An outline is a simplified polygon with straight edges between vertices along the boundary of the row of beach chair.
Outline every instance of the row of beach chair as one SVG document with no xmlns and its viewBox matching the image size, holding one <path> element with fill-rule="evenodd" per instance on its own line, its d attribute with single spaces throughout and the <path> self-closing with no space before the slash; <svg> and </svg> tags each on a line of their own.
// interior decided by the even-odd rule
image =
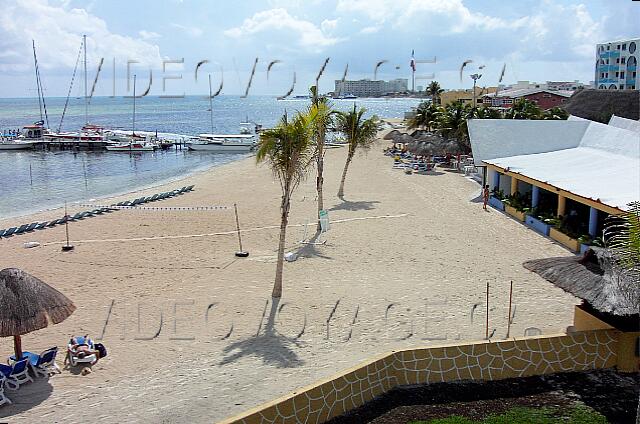
<svg viewBox="0 0 640 424">
<path fill-rule="evenodd" d="M 23 352 L 23 356 L 20 361 L 15 361 L 14 356 L 9 359 L 13 361 L 11 365 L 0 364 L 0 406 L 13 403 L 6 396 L 4 392 L 5 387 L 11 390 L 18 390 L 21 385 L 30 382 L 34 381 L 28 370 L 31 370 L 35 377 L 44 377 L 48 376 L 54 371 L 61 372 L 55 361 L 58 351 L 58 347 L 53 347 L 44 351 L 40 355 L 30 352 Z"/>
<path fill-rule="evenodd" d="M 41 230 L 70 222 L 111 212 L 118 209 L 111 207 L 102 207 L 89 211 L 79 212 L 72 216 L 67 216 L 50 221 L 36 222 L 6 229 L 0 229 L 0 238 L 13 236 L 31 232 L 35 230 Z M 137 206 L 149 202 L 162 200 L 192 191 L 195 185 L 181 187 L 172 191 L 161 193 L 146 197 L 142 197 L 131 201 L 120 202 L 112 206 Z"/>
</svg>

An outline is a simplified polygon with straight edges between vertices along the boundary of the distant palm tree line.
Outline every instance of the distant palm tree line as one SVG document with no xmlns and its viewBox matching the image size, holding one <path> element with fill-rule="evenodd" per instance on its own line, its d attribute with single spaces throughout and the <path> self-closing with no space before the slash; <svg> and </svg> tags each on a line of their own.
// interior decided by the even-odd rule
<svg viewBox="0 0 640 424">
<path fill-rule="evenodd" d="M 333 110 L 328 99 L 319 95 L 315 86 L 310 88 L 311 104 L 307 111 L 297 113 L 290 120 L 285 113 L 276 126 L 261 133 L 256 157 L 258 162 L 265 162 L 269 164 L 275 177 L 279 180 L 282 192 L 280 209 L 281 213 L 281 222 L 276 264 L 276 274 L 272 294 L 272 298 L 281 298 L 283 287 L 284 252 L 286 243 L 286 233 L 293 192 L 306 177 L 315 163 L 317 172 L 316 179 L 316 188 L 318 196 L 318 216 L 324 208 L 323 195 L 323 177 L 326 135 L 330 131 L 340 133 L 346 141 L 347 155 L 337 196 L 343 199 L 345 182 L 349 166 L 357 150 L 369 147 L 376 137 L 378 129 L 378 119 L 376 115 L 364 120 L 365 108 L 356 109 L 355 103 L 352 111 L 344 112 Z"/>
<path fill-rule="evenodd" d="M 443 91 L 437 82 L 433 80 L 425 91 L 432 97 L 432 101 L 426 101 L 419 104 L 414 115 L 409 121 L 409 129 L 422 129 L 438 133 L 446 139 L 457 142 L 463 151 L 471 152 L 467 127 L 467 119 L 522 119 L 563 120 L 568 118 L 569 114 L 563 109 L 556 107 L 543 111 L 537 104 L 525 99 L 518 99 L 511 108 L 504 111 L 488 107 L 475 107 L 470 104 L 466 104 L 459 100 L 450 103 L 444 106 L 439 105 L 440 95 Z"/>
</svg>

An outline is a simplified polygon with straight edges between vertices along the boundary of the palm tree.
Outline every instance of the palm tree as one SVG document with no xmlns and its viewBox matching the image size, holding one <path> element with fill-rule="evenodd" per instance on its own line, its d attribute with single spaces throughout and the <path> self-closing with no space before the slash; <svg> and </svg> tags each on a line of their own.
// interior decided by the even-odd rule
<svg viewBox="0 0 640 424">
<path fill-rule="evenodd" d="M 569 113 L 565 110 L 559 107 L 553 107 L 543 112 L 543 119 L 548 120 L 564 120 L 568 119 L 569 115 Z"/>
<path fill-rule="evenodd" d="M 442 112 L 438 118 L 438 128 L 442 135 L 447 139 L 453 140 L 457 143 L 461 150 L 467 153 L 471 151 L 467 126 L 467 120 L 473 116 L 474 110 L 471 106 L 458 100 L 444 107 Z"/>
<path fill-rule="evenodd" d="M 438 114 L 439 114 L 440 108 L 431 102 L 421 102 L 416 109 L 415 115 L 409 120 L 409 129 L 422 128 L 426 129 L 430 132 L 436 122 Z"/>
<path fill-rule="evenodd" d="M 281 220 L 275 280 L 272 297 L 280 298 L 282 294 L 283 265 L 285 244 L 291 196 L 294 191 L 306 175 L 314 157 L 311 147 L 312 134 L 315 116 L 313 110 L 309 113 L 297 113 L 291 122 L 287 118 L 286 113 L 275 127 L 261 133 L 257 153 L 257 162 L 268 162 L 274 174 L 279 180 L 282 189 L 281 210 Z"/>
<path fill-rule="evenodd" d="M 640 201 L 636 201 L 629 204 L 629 208 L 624 214 L 617 216 L 610 216 L 605 223 L 605 227 L 603 237 L 608 248 L 612 251 L 615 263 L 623 272 L 630 276 L 629 281 L 635 281 L 636 287 L 624 287 L 623 290 L 640 311 L 640 269 Z M 636 415 L 636 424 L 640 423 L 640 398 L 639 400 Z"/>
<path fill-rule="evenodd" d="M 505 119 L 541 119 L 543 115 L 542 111 L 535 103 L 523 98 L 519 98 L 521 99 L 516 100 L 512 107 L 507 111 L 505 113 Z"/>
<path fill-rule="evenodd" d="M 338 193 L 338 197 L 344 198 L 344 186 L 348 168 L 353 157 L 358 148 L 367 148 L 375 140 L 378 130 L 378 118 L 374 116 L 365 120 L 362 118 L 367 109 L 363 108 L 357 111 L 354 103 L 353 111 L 347 112 L 337 112 L 336 117 L 336 129 L 345 136 L 348 146 L 348 153 L 342 176 Z"/>
<path fill-rule="evenodd" d="M 484 106 L 486 107 L 474 108 L 473 117 L 479 119 L 499 119 L 503 118 L 502 114 L 500 110 L 488 107 Z"/>
<path fill-rule="evenodd" d="M 437 81 L 432 81 L 427 87 L 425 91 L 429 95 L 430 95 L 434 104 L 439 104 L 440 102 L 440 94 L 445 90 L 441 88 L 441 87 Z"/>
<path fill-rule="evenodd" d="M 323 179 L 324 157 L 324 148 L 327 131 L 332 124 L 333 118 L 333 113 L 331 105 L 326 96 L 318 96 L 317 86 L 312 86 L 310 90 L 312 101 L 312 107 L 315 118 L 313 128 L 313 138 L 316 148 L 316 157 L 317 174 L 316 185 L 318 200 L 317 204 L 318 208 L 318 218 L 320 211 L 324 209 L 323 202 Z M 318 220 L 318 228 L 320 228 L 320 223 Z"/>
</svg>

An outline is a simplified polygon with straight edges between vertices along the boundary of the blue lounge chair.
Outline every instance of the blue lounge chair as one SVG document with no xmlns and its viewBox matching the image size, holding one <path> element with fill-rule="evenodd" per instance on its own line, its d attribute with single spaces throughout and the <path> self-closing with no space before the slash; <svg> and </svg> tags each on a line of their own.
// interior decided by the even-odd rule
<svg viewBox="0 0 640 424">
<path fill-rule="evenodd" d="M 10 404 L 12 403 L 11 400 L 6 397 L 4 393 L 4 387 L 7 379 L 4 375 L 4 374 L 0 373 L 0 406 L 1 406 L 7 403 Z"/>
<path fill-rule="evenodd" d="M 191 185 L 187 187 L 186 190 L 187 191 L 192 191 L 194 187 L 194 185 Z"/>
<path fill-rule="evenodd" d="M 83 212 L 78 212 L 80 213 L 77 213 L 69 219 L 74 220 L 78 220 L 83 218 L 84 216 L 83 217 Z"/>
<path fill-rule="evenodd" d="M 12 227 L 4 231 L 3 237 L 7 237 L 13 235 L 15 232 L 17 228 L 18 227 Z"/>
<path fill-rule="evenodd" d="M 17 235 L 20 234 L 21 234 L 25 232 L 29 225 L 30 224 L 23 224 L 13 233 Z"/>
<path fill-rule="evenodd" d="M 39 224 L 34 228 L 38 230 L 44 229 L 47 226 L 48 222 L 49 221 L 44 221 L 44 222 L 37 223 Z"/>
<path fill-rule="evenodd" d="M 35 230 L 38 224 L 38 222 L 34 222 L 34 223 L 29 224 L 25 231 L 29 232 Z"/>
<path fill-rule="evenodd" d="M 83 336 L 74 336 L 69 342 L 67 346 L 67 357 L 66 361 L 70 362 L 71 366 L 75 366 L 79 363 L 89 363 L 93 365 L 97 362 L 98 358 L 95 353 L 88 355 L 84 354 L 84 352 L 78 352 L 77 347 L 73 346 L 79 346 L 86 345 L 90 350 L 94 350 L 94 342 L 90 338 Z"/>
<path fill-rule="evenodd" d="M 53 373 L 52 369 L 60 373 L 62 372 L 55 362 L 58 351 L 58 347 L 53 347 L 44 351 L 40 355 L 29 352 L 23 352 L 23 358 L 28 360 L 28 364 L 36 376 L 46 377 Z M 10 361 L 15 361 L 15 355 L 10 356 Z"/>
<path fill-rule="evenodd" d="M 0 232 L 0 237 L 1 237 L 3 236 L 5 231 L 6 231 L 5 229 L 1 229 Z"/>
<path fill-rule="evenodd" d="M 32 377 L 28 373 L 28 359 L 25 358 L 21 360 L 16 362 L 11 366 L 0 364 L 0 371 L 6 378 L 6 384 L 9 389 L 13 390 L 17 390 L 22 384 L 33 381 Z"/>
</svg>

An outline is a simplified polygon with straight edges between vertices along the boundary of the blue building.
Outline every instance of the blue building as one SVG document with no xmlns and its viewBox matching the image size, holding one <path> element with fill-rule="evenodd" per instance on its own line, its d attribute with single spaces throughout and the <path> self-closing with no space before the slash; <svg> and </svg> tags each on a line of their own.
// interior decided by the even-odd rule
<svg viewBox="0 0 640 424">
<path fill-rule="evenodd" d="M 598 44 L 596 50 L 595 80 L 595 87 L 598 89 L 614 90 L 619 89 L 640 89 L 640 83 L 637 78 L 637 64 L 640 57 L 640 38 L 626 40 L 614 41 Z"/>
</svg>

